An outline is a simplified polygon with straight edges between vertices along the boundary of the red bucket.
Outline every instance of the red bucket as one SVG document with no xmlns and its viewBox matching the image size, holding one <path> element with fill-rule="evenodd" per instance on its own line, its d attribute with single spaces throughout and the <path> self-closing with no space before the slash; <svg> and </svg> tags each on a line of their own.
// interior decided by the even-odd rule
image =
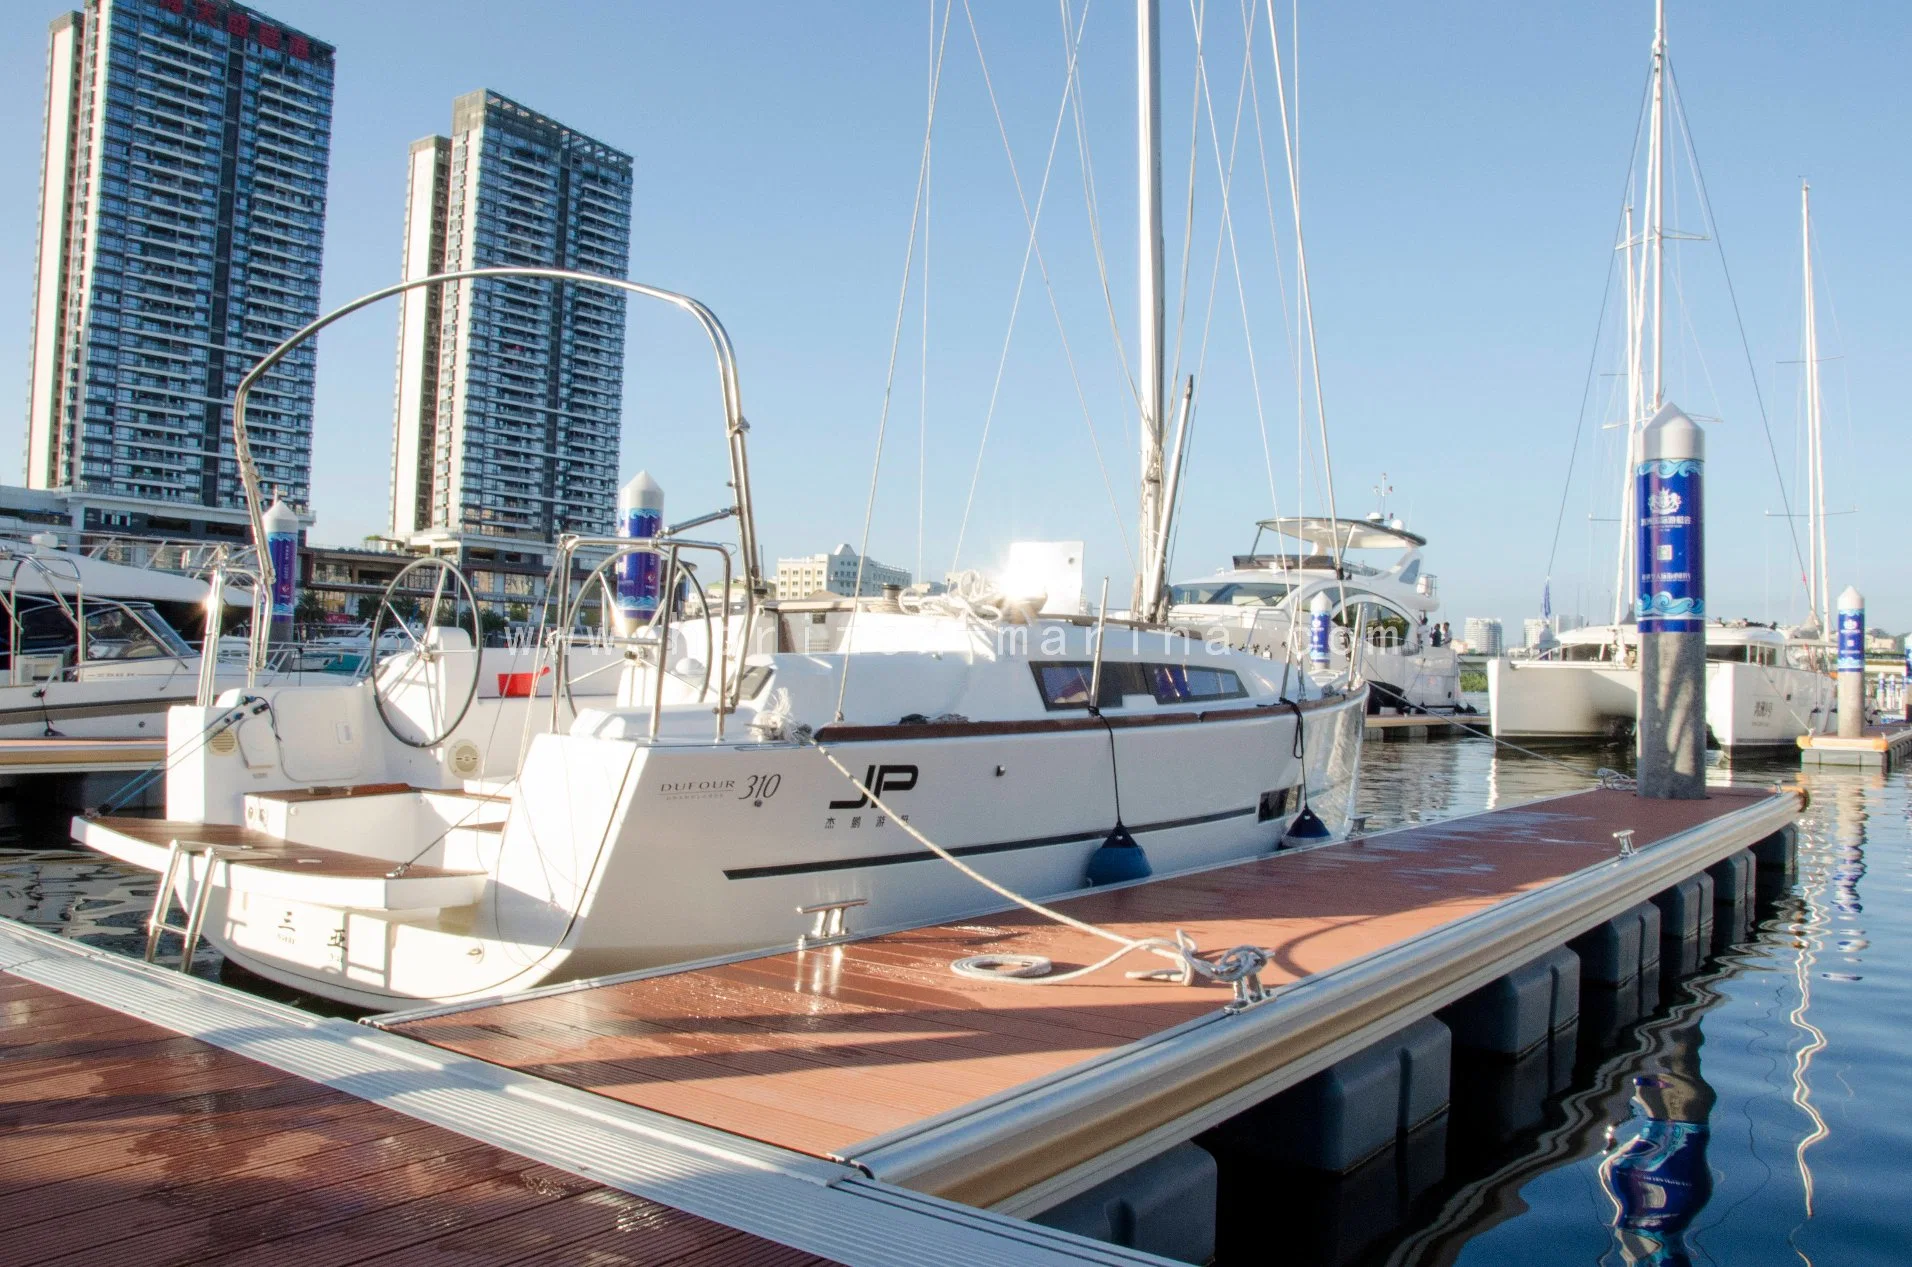
<svg viewBox="0 0 1912 1267">
<path fill-rule="evenodd" d="M 537 680 L 550 670 L 548 666 L 533 672 L 520 672 L 498 673 L 497 678 L 499 695 L 506 698 L 534 696 Z"/>
</svg>

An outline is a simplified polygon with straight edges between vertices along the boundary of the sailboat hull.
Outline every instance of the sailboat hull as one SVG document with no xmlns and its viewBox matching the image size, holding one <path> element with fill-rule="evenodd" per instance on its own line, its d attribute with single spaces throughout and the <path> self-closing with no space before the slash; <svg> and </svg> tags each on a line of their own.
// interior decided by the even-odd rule
<svg viewBox="0 0 1912 1267">
<path fill-rule="evenodd" d="M 377 911 L 299 900 L 297 894 L 255 887 L 242 864 L 216 869 L 205 935 L 232 962 L 286 986 L 364 1008 L 487 997 L 570 979 L 790 944 L 816 921 L 798 908 L 845 902 L 850 933 L 902 927 L 1001 908 L 1003 900 L 930 853 L 906 833 L 898 816 L 1010 890 L 1040 899 L 1083 888 L 1090 857 L 1121 822 L 1162 875 L 1271 852 L 1308 797 L 1320 812 L 1343 810 L 1361 743 L 1364 696 L 1360 692 L 1313 703 L 1191 712 L 1183 717 L 1071 718 L 1066 731 L 998 725 L 858 728 L 822 745 L 888 806 L 879 809 L 811 744 L 673 744 L 546 734 L 533 741 L 502 831 L 452 831 L 434 864 L 486 873 L 477 901 L 438 909 Z M 126 853 L 95 823 L 86 842 L 111 853 Z"/>
</svg>

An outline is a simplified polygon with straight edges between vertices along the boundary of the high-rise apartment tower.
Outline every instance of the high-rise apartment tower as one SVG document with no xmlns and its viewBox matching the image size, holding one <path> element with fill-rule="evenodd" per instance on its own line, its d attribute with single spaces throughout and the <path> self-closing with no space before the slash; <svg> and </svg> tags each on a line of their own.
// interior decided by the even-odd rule
<svg viewBox="0 0 1912 1267">
<path fill-rule="evenodd" d="M 623 295 L 593 286 L 538 280 L 484 279 L 407 293 L 402 303 L 398 340 L 392 530 L 399 537 L 434 530 L 552 540 L 562 532 L 608 533 L 615 512 L 626 306 Z M 623 278 L 628 274 L 633 165 L 631 157 L 495 93 L 480 90 L 454 100 L 452 136 L 421 139 L 411 147 L 403 259 L 405 278 L 504 265 L 553 266 Z"/>
<path fill-rule="evenodd" d="M 230 402 L 239 378 L 265 353 L 317 315 L 334 83 L 333 48 L 253 10 L 218 0 L 91 0 L 52 24 L 27 427 L 27 484 L 34 488 L 72 488 L 150 502 L 226 507 L 242 504 L 231 435 Z M 262 480 L 301 509 L 308 504 L 316 349 L 309 343 L 282 361 L 250 399 L 250 445 Z"/>
</svg>

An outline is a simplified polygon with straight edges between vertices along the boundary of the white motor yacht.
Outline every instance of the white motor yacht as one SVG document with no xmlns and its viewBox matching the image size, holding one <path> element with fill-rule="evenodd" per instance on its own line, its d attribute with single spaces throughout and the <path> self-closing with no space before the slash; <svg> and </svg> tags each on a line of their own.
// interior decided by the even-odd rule
<svg viewBox="0 0 1912 1267">
<path fill-rule="evenodd" d="M 1262 521 L 1250 551 L 1210 577 L 1176 583 L 1170 589 L 1170 623 L 1206 637 L 1221 635 L 1229 644 L 1287 664 L 1308 663 L 1308 614 L 1317 594 L 1328 597 L 1333 622 L 1327 662 L 1310 666 L 1322 682 L 1347 681 L 1351 669 L 1370 685 L 1369 711 L 1429 712 L 1462 710 L 1456 652 L 1433 617 L 1439 606 L 1437 578 L 1422 568 L 1425 538 L 1377 514 L 1366 519 L 1290 518 Z M 1299 548 L 1260 553 L 1264 533 L 1292 542 Z"/>
<path fill-rule="evenodd" d="M 209 585 L 194 577 L 114 563 L 38 542 L 0 542 L 0 606 L 7 620 L 0 684 L 0 738 L 131 738 L 164 734 L 166 708 L 193 700 L 201 670 L 199 654 L 172 623 L 184 619 L 203 625 Z M 245 680 L 244 664 L 220 669 L 224 686 L 238 685 Z"/>
</svg>

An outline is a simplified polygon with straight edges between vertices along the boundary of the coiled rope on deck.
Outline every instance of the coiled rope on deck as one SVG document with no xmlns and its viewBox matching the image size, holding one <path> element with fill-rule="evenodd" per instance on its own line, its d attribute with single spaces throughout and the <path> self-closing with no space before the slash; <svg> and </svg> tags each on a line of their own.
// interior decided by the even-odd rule
<svg viewBox="0 0 1912 1267">
<path fill-rule="evenodd" d="M 1129 979 L 1170 981 L 1185 985 L 1210 982 L 1236 987 L 1238 999 L 1258 999 L 1262 994 L 1257 975 L 1271 962 L 1272 950 L 1245 944 L 1205 957 L 1185 931 L 1177 928 L 1174 937 L 1132 938 L 1079 919 L 1025 897 L 984 875 L 935 842 L 884 803 L 874 790 L 841 763 L 827 747 L 806 736 L 806 741 L 878 810 L 889 817 L 914 840 L 984 888 L 1037 915 L 1117 945 L 1118 949 L 1095 963 L 1060 974 L 1052 974 L 1050 961 L 1040 956 L 1009 954 L 971 956 L 951 963 L 952 972 L 970 978 L 1031 985 L 1067 983 L 1095 973 L 1134 953 L 1151 953 L 1171 962 L 1171 966 L 1126 972 Z"/>
</svg>

